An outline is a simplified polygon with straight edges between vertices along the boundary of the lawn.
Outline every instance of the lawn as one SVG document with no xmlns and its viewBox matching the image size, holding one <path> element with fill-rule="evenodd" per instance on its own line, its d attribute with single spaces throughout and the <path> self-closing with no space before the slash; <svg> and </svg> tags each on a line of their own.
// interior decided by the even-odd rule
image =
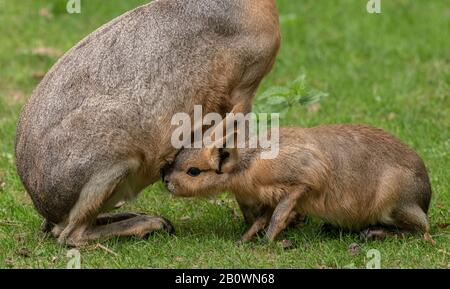
<svg viewBox="0 0 450 289">
<path fill-rule="evenodd" d="M 367 252 L 372 249 L 379 250 L 382 268 L 450 268 L 450 230 L 445 226 L 450 220 L 450 7 L 447 0 L 412 0 L 382 1 L 382 14 L 367 14 L 365 0 L 278 0 L 284 43 L 273 71 L 262 83 L 259 95 L 274 87 L 290 87 L 297 78 L 303 77 L 304 89 L 320 97 L 316 103 L 305 106 L 293 105 L 282 114 L 281 124 L 287 125 L 311 126 L 328 123 L 366 123 L 386 129 L 417 150 L 427 165 L 433 188 L 433 198 L 430 211 L 431 231 L 435 244 L 425 241 L 419 236 L 364 242 L 357 235 L 342 233 L 331 235 L 321 232 L 321 220 L 309 218 L 305 224 L 286 231 L 278 238 L 292 241 L 293 247 L 286 249 L 279 243 L 266 245 L 257 241 L 238 248 L 234 243 L 246 228 L 233 198 L 226 194 L 210 199 L 176 199 L 171 197 L 159 183 L 145 190 L 135 202 L 126 205 L 124 209 L 165 216 L 172 221 L 177 231 L 176 235 L 156 234 L 145 240 L 130 238 L 109 240 L 80 249 L 82 267 L 87 268 L 296 268 L 365 268 L 368 261 Z M 0 0 L 0 268 L 65 268 L 68 261 L 66 248 L 40 233 L 41 217 L 37 214 L 16 173 L 13 148 L 16 122 L 21 108 L 43 75 L 63 53 L 96 28 L 124 12 L 149 1 L 145 0 L 82 0 L 82 14 L 66 14 L 64 0 Z M 267 112 L 274 109 L 267 105 Z"/>
</svg>

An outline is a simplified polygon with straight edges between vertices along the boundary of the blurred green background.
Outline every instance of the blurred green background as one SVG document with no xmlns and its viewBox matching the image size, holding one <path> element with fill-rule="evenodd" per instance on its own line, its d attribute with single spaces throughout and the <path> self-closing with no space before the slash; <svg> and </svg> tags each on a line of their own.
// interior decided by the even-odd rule
<svg viewBox="0 0 450 289">
<path fill-rule="evenodd" d="M 278 238 L 292 240 L 293 248 L 285 249 L 279 243 L 264 245 L 257 241 L 241 247 L 234 244 L 246 227 L 232 197 L 226 194 L 210 199 L 174 199 L 167 194 L 160 184 L 155 184 L 123 209 L 162 215 L 172 220 L 177 230 L 177 236 L 155 235 L 148 240 L 114 239 L 102 243 L 109 251 L 94 244 L 81 250 L 81 267 L 208 268 L 365 268 L 368 259 L 366 253 L 371 249 L 380 250 L 382 268 L 450 268 L 450 242 L 449 238 L 450 208 L 450 6 L 448 0 L 408 0 L 382 1 L 382 14 L 369 14 L 366 10 L 367 0 L 278 0 L 284 42 L 273 71 L 264 81 L 258 93 L 255 109 L 270 112 L 282 111 L 281 124 L 286 125 L 311 126 L 329 123 L 366 123 L 386 129 L 417 150 L 427 164 L 434 192 L 430 213 L 432 235 L 436 243 L 432 244 L 414 236 L 362 243 L 358 235 L 339 233 L 331 236 L 321 232 L 319 219 L 309 218 L 305 225 L 287 231 Z M 65 0 L 0 0 L 0 268 L 32 267 L 65 268 L 67 263 L 67 249 L 38 232 L 42 220 L 35 211 L 15 171 L 13 148 L 16 122 L 21 108 L 39 81 L 60 56 L 85 36 L 103 24 L 126 11 L 149 1 L 143 0 L 81 0 L 81 14 L 67 14 Z M 357 249 L 348 249 L 352 243 L 358 243 Z M 271 97 L 278 94 L 277 101 L 270 101 Z"/>
</svg>

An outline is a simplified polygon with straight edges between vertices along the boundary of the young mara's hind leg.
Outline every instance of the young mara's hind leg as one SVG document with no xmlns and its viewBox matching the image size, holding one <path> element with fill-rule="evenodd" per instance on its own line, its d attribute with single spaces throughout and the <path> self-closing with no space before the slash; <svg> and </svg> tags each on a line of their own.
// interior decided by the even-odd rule
<svg viewBox="0 0 450 289">
<path fill-rule="evenodd" d="M 409 232 L 420 232 L 425 233 L 429 231 L 429 224 L 427 216 L 425 212 L 417 205 L 409 205 L 411 206 L 406 206 L 395 209 L 392 214 L 392 217 L 394 221 L 394 225 L 400 229 Z"/>
<path fill-rule="evenodd" d="M 120 192 L 119 188 L 122 183 L 127 182 L 127 178 L 133 170 L 131 164 L 122 164 L 111 167 L 107 170 L 92 177 L 89 182 L 85 185 L 76 204 L 72 209 L 68 218 L 65 223 L 65 227 L 59 236 L 58 241 L 59 243 L 71 246 L 80 246 L 85 244 L 89 241 L 101 238 L 108 238 L 114 236 L 126 236 L 135 235 L 141 237 L 146 235 L 155 230 L 161 230 L 172 231 L 173 227 L 168 221 L 162 218 L 146 216 L 144 215 L 120 214 L 116 217 L 108 216 L 104 217 L 100 216 L 98 222 L 96 218 L 103 210 L 110 200 L 115 200 Z M 108 223 L 112 221 L 117 221 L 109 224 Z M 99 223 L 105 225 L 96 225 Z"/>
<path fill-rule="evenodd" d="M 417 205 L 412 205 L 410 206 L 406 206 L 395 209 L 391 215 L 392 221 L 388 224 L 384 224 L 384 226 L 371 227 L 361 232 L 361 237 L 366 240 L 381 240 L 387 237 L 392 236 L 403 236 L 407 233 L 418 232 L 426 233 L 429 229 L 429 225 L 427 216 L 423 210 Z"/>
<path fill-rule="evenodd" d="M 388 237 L 393 236 L 400 235 L 403 233 L 402 232 L 393 228 L 390 228 L 382 226 L 374 226 L 361 231 L 360 235 L 361 237 L 364 241 L 373 240 L 383 240 Z"/>
</svg>

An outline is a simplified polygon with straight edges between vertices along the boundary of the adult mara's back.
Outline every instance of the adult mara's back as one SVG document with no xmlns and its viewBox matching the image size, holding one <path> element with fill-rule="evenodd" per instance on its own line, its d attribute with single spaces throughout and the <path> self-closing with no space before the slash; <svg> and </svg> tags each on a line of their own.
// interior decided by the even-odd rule
<svg viewBox="0 0 450 289">
<path fill-rule="evenodd" d="M 95 239 L 130 235 L 142 237 L 155 230 L 172 230 L 170 223 L 163 218 L 131 213 L 111 214 L 100 214 L 135 196 L 144 188 L 158 179 L 160 170 L 167 160 L 176 153 L 170 142 L 173 129 L 169 123 L 176 112 L 193 113 L 193 105 L 202 105 L 204 113 L 213 112 L 225 113 L 240 102 L 249 110 L 256 90 L 261 80 L 271 69 L 279 47 L 280 36 L 275 0 L 159 0 L 138 8 L 119 17 L 98 29 L 66 53 L 52 68 L 36 89 L 23 110 L 17 127 L 16 146 L 17 170 L 39 213 L 46 219 L 45 230 L 52 231 L 60 243 L 78 246 Z"/>
</svg>

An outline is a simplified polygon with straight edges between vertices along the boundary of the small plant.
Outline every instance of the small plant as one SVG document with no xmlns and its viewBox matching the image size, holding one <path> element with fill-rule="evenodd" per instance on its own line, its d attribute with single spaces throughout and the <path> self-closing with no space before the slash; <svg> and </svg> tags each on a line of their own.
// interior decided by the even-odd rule
<svg viewBox="0 0 450 289">
<path fill-rule="evenodd" d="M 299 105 L 310 105 L 318 102 L 323 98 L 328 96 L 328 93 L 309 88 L 307 82 L 307 78 L 305 74 L 302 74 L 288 86 L 279 87 L 281 86 L 272 87 L 267 90 L 257 97 L 256 102 L 253 110 L 258 113 L 265 112 L 274 112 L 282 114 L 286 113 L 292 108 Z"/>
</svg>

